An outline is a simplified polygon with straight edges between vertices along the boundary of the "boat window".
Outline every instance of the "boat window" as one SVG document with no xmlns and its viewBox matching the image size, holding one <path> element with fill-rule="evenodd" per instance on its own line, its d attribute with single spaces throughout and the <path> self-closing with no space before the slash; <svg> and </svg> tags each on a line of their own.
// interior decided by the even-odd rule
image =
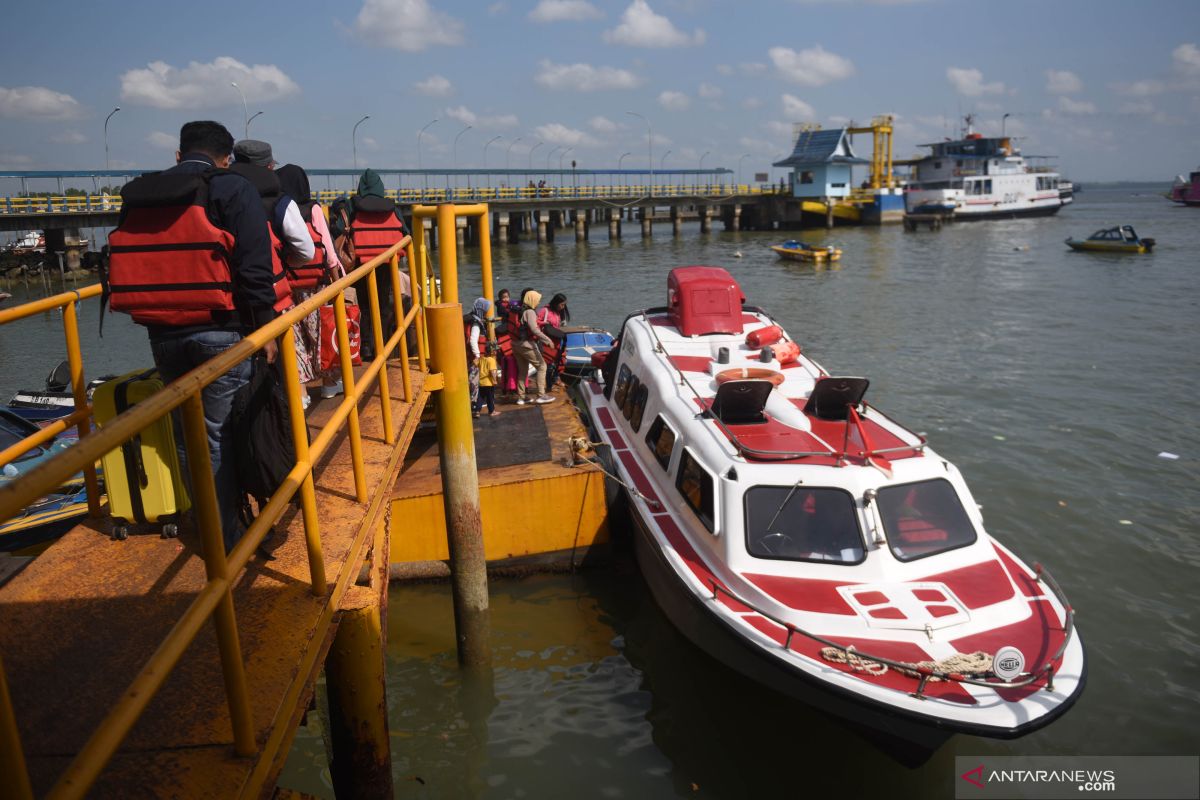
<svg viewBox="0 0 1200 800">
<path fill-rule="evenodd" d="M 686 448 L 682 453 L 676 481 L 676 486 L 686 502 L 692 509 L 705 527 L 711 532 L 714 530 L 714 480 Z"/>
<path fill-rule="evenodd" d="M 636 376 L 630 379 L 621 402 L 621 409 L 624 417 L 628 420 L 632 419 L 633 406 L 640 387 L 640 382 Z"/>
<path fill-rule="evenodd" d="M 992 179 L 988 179 L 983 182 L 983 194 L 992 194 Z"/>
<path fill-rule="evenodd" d="M 664 470 L 668 470 L 671 456 L 676 437 L 674 432 L 666 423 L 662 416 L 658 416 L 650 427 L 646 440 L 658 462 Z"/>
<path fill-rule="evenodd" d="M 756 486 L 746 492 L 744 500 L 747 550 L 753 556 L 770 559 L 830 562 L 844 564 L 857 564 L 864 560 L 865 552 L 854 500 L 850 493 L 840 489 L 796 486 Z"/>
<path fill-rule="evenodd" d="M 631 394 L 633 397 L 632 404 L 633 408 L 630 420 L 632 428 L 636 432 L 640 430 L 646 405 L 648 400 L 649 391 L 647 385 L 639 385 Z"/>
<path fill-rule="evenodd" d="M 627 365 L 622 365 L 619 372 L 614 395 L 613 396 L 613 403 L 618 407 L 622 406 L 628 393 L 630 382 L 632 375 L 631 371 Z"/>
<path fill-rule="evenodd" d="M 976 539 L 976 532 L 952 485 L 943 478 L 879 489 L 877 500 L 890 548 L 895 556 L 902 561 L 910 561 L 972 544 Z"/>
</svg>

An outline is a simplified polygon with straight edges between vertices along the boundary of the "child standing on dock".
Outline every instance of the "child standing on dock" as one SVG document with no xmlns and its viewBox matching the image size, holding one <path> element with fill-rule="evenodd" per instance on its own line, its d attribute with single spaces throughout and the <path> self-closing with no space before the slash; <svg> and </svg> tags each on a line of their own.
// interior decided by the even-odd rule
<svg viewBox="0 0 1200 800">
<path fill-rule="evenodd" d="M 497 364 L 498 344 L 493 341 L 488 341 L 486 347 L 486 353 L 479 358 L 479 395 L 473 406 L 473 417 L 478 418 L 485 402 L 488 408 L 489 416 L 495 416 L 495 390 L 501 379 L 501 374 Z"/>
</svg>

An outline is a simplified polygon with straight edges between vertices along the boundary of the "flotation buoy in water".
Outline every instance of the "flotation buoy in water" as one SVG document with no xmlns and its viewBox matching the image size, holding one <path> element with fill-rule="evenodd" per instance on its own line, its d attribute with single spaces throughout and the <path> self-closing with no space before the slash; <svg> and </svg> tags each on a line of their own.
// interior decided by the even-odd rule
<svg viewBox="0 0 1200 800">
<path fill-rule="evenodd" d="M 785 376 L 777 371 L 763 368 L 744 367 L 724 370 L 716 374 L 715 379 L 718 385 L 737 380 L 768 380 L 775 386 L 779 386 L 784 382 Z"/>
<path fill-rule="evenodd" d="M 750 332 L 746 337 L 746 343 L 750 348 L 759 349 L 780 341 L 783 335 L 783 331 L 781 327 L 777 325 L 773 325 Z"/>
</svg>

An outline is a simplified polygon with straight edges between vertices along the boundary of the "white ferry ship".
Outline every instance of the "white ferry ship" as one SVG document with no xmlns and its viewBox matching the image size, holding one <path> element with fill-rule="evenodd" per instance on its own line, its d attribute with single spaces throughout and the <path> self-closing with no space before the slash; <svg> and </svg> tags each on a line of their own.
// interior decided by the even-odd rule
<svg viewBox="0 0 1200 800">
<path fill-rule="evenodd" d="M 913 180 L 908 184 L 905 196 L 907 214 L 929 213 L 952 214 L 957 219 L 987 219 L 1053 215 L 1074 198 L 1069 183 L 1050 167 L 1029 165 L 1009 137 L 986 137 L 972 130 L 973 116 L 967 115 L 963 139 L 920 145 L 931 149 L 931 154 L 913 164 Z"/>
</svg>

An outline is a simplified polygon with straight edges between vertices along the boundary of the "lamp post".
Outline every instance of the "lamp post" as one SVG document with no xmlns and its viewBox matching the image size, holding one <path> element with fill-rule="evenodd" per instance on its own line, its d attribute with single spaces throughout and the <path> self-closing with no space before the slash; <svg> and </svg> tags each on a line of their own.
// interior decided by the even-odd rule
<svg viewBox="0 0 1200 800">
<path fill-rule="evenodd" d="M 231 86 L 237 90 L 243 104 L 244 112 L 245 130 L 246 134 L 244 138 L 248 138 L 248 128 L 249 120 L 248 109 L 245 96 L 239 86 L 236 82 L 231 82 Z"/>
<path fill-rule="evenodd" d="M 701 172 L 703 169 L 703 165 L 705 158 L 709 155 L 711 151 L 707 151 L 699 158 L 699 164 L 698 168 Z M 697 182 L 703 176 L 697 175 Z M 706 187 L 707 185 L 707 179 L 706 181 Z"/>
<path fill-rule="evenodd" d="M 352 130 L 352 146 L 354 168 L 356 172 L 358 167 L 357 163 L 356 140 L 356 133 L 359 126 L 368 119 L 370 118 L 370 115 L 364 115 L 361 119 L 356 122 Z"/>
<path fill-rule="evenodd" d="M 653 197 L 654 179 L 652 153 L 652 129 L 649 120 L 643 115 L 637 112 L 631 111 L 626 111 L 627 115 L 632 115 L 640 118 L 646 123 L 648 134 L 647 138 L 648 144 L 648 161 L 650 188 L 649 189 L 650 197 Z"/>
<path fill-rule="evenodd" d="M 510 159 L 512 147 L 517 143 L 522 140 L 523 137 L 516 137 L 506 149 L 506 179 L 511 185 L 511 172 Z"/>
<path fill-rule="evenodd" d="M 569 147 L 561 153 L 559 157 L 560 173 L 563 169 L 563 163 L 565 156 L 573 150 L 573 147 Z"/>
<path fill-rule="evenodd" d="M 265 113 L 261 110 L 256 112 L 256 114 L 250 116 L 246 123 L 246 136 L 248 139 L 248 132 L 249 124 L 255 119 L 259 116 Z"/>
<path fill-rule="evenodd" d="M 122 109 L 118 105 L 107 116 L 104 123 L 104 141 L 106 160 L 106 171 L 110 170 L 109 159 L 109 150 L 107 136 L 107 130 L 109 121 L 112 117 L 114 115 Z"/>
<path fill-rule="evenodd" d="M 665 171 L 665 162 L 666 158 L 670 155 L 672 151 L 668 149 L 660 158 L 660 172 Z"/>
<path fill-rule="evenodd" d="M 439 121 L 439 119 L 435 118 L 422 127 L 418 133 L 417 138 L 417 165 L 419 171 L 423 171 L 421 156 L 421 151 L 420 147 L 422 134 L 432 125 Z M 427 176 L 423 175 L 423 185 L 426 190 L 428 189 L 428 185 Z"/>
<path fill-rule="evenodd" d="M 750 154 L 747 153 L 740 156 L 738 162 L 737 175 L 737 179 L 739 186 L 741 179 L 741 168 L 742 162 L 747 156 L 748 158 Z"/>
<path fill-rule="evenodd" d="M 536 149 L 545 143 L 539 140 L 535 145 L 532 146 L 528 154 L 529 158 L 528 163 L 528 168 L 531 173 L 532 171 L 532 167 L 533 153 Z"/>
<path fill-rule="evenodd" d="M 557 146 L 547 153 L 546 164 L 545 170 L 548 172 L 550 165 L 551 158 L 563 147 Z"/>
<path fill-rule="evenodd" d="M 1005 113 L 1002 117 L 1002 137 L 1006 136 L 1006 121 L 1009 116 L 1011 116 L 1011 113 Z"/>
<path fill-rule="evenodd" d="M 458 133 L 454 139 L 452 149 L 452 165 L 454 170 L 457 171 L 457 146 L 459 138 L 465 133 L 474 127 L 470 125 L 467 125 Z M 455 175 L 455 188 L 457 188 L 457 175 Z"/>
<path fill-rule="evenodd" d="M 485 144 L 483 150 L 483 169 L 486 174 L 487 168 L 487 153 L 488 149 L 492 143 L 504 137 L 500 135 L 496 135 Z M 490 175 L 487 176 L 488 187 L 490 188 Z"/>
<path fill-rule="evenodd" d="M 627 151 L 620 156 L 618 160 L 618 172 L 621 172 L 623 168 L 623 159 L 632 154 Z M 623 185 L 627 186 L 628 182 L 627 177 L 622 176 Z"/>
</svg>

